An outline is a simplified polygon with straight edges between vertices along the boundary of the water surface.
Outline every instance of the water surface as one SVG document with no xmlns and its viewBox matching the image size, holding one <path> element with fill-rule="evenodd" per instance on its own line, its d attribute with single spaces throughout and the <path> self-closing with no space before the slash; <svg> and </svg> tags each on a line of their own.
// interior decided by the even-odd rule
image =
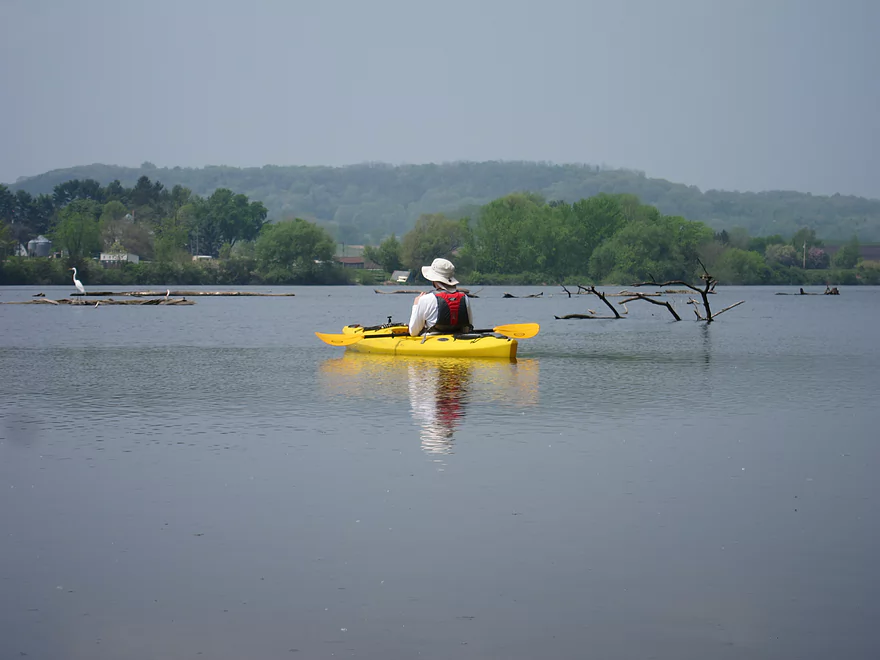
<svg viewBox="0 0 880 660">
<path fill-rule="evenodd" d="M 502 299 L 502 293 L 539 293 L 542 287 L 482 288 L 474 307 L 479 326 L 537 320 L 542 333 L 521 343 L 518 361 L 397 359 L 351 354 L 318 342 L 313 331 L 338 332 L 343 324 L 407 320 L 412 296 L 381 296 L 361 287 L 299 287 L 294 298 L 198 298 L 194 307 L 65 307 L 0 304 L 0 656 L 56 659 L 249 658 L 774 658 L 880 658 L 877 493 L 880 288 L 842 288 L 842 296 L 773 296 L 779 288 L 723 288 L 712 302 L 718 307 L 747 299 L 710 326 L 694 322 L 685 297 L 676 297 L 684 322 L 676 323 L 660 308 L 632 302 L 623 321 L 556 321 L 553 316 L 602 308 L 596 297 L 568 297 L 547 286 L 541 299 Z M 0 301 L 70 295 L 69 287 L 0 288 Z"/>
</svg>

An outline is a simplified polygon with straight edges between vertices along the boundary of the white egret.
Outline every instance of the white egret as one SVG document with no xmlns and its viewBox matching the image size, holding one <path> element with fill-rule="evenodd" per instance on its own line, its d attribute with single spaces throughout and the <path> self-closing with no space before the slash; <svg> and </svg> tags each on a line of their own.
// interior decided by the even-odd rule
<svg viewBox="0 0 880 660">
<path fill-rule="evenodd" d="M 165 297 L 166 301 L 169 298 L 170 294 L 170 289 L 167 289 Z"/>
<path fill-rule="evenodd" d="M 85 289 L 81 281 L 77 279 L 77 270 L 74 266 L 73 268 L 68 269 L 73 271 L 73 282 L 80 294 L 85 294 Z"/>
</svg>

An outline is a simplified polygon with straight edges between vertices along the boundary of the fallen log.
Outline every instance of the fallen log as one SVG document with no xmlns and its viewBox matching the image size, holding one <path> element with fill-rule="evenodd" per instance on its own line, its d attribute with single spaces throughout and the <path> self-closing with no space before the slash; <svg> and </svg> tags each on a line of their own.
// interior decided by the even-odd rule
<svg viewBox="0 0 880 660">
<path fill-rule="evenodd" d="M 196 301 L 188 300 L 185 297 L 181 298 L 164 298 L 140 300 L 141 299 L 131 299 L 121 300 L 109 298 L 96 301 L 86 300 L 82 298 L 76 299 L 65 299 L 54 300 L 47 298 L 40 298 L 22 301 L 9 301 L 0 304 L 14 305 L 35 304 L 43 304 L 77 306 L 89 306 L 96 307 L 102 305 L 160 305 L 167 306 L 194 305 Z"/>
<path fill-rule="evenodd" d="M 422 292 L 419 290 L 402 290 L 386 291 L 382 291 L 377 289 L 373 289 L 376 294 L 418 294 Z"/>
<path fill-rule="evenodd" d="M 555 319 L 560 320 L 578 319 L 601 320 L 616 320 L 622 317 L 606 316 L 602 316 L 578 314 L 567 314 L 569 315 L 558 316 L 554 316 Z"/>
<path fill-rule="evenodd" d="M 107 297 L 112 296 L 135 297 L 159 297 L 188 296 L 192 297 L 199 296 L 215 296 L 244 297 L 248 296 L 263 297 L 292 297 L 297 294 L 291 293 L 272 293 L 241 291 L 206 291 L 172 290 L 168 289 L 163 291 L 128 291 L 120 292 L 100 291 L 70 294 L 76 297 Z"/>
</svg>

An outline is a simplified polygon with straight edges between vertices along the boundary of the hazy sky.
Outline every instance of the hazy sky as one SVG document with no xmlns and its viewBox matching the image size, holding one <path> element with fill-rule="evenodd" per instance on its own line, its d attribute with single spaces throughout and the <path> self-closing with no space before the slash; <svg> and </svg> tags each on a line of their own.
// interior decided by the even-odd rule
<svg viewBox="0 0 880 660">
<path fill-rule="evenodd" d="M 134 166 L 147 159 L 160 166 L 299 164 L 414 163 L 462 160 L 539 160 L 601 164 L 641 169 L 649 175 L 709 188 L 756 190 L 781 188 L 824 193 L 851 193 L 880 197 L 880 0 L 531 0 L 310 0 L 0 0 L 0 182 L 57 168 L 97 162 Z"/>
</svg>

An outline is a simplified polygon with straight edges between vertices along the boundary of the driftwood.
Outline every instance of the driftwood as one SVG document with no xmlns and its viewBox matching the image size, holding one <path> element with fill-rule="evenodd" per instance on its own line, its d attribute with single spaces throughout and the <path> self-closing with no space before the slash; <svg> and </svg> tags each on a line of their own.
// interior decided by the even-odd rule
<svg viewBox="0 0 880 660">
<path fill-rule="evenodd" d="M 373 289 L 376 294 L 418 294 L 422 292 L 419 290 L 402 290 L 386 291 L 382 291 L 377 289 Z"/>
<path fill-rule="evenodd" d="M 803 288 L 800 288 L 798 293 L 777 292 L 775 295 L 791 295 L 795 296 L 810 295 L 840 295 L 840 290 L 836 287 L 825 286 L 827 287 L 823 293 L 811 292 L 805 292 Z"/>
<path fill-rule="evenodd" d="M 45 297 L 22 301 L 11 301 L 0 304 L 14 305 L 19 304 L 42 304 L 97 307 L 103 305 L 161 305 L 166 306 L 195 305 L 194 301 L 184 298 L 160 298 L 141 300 L 118 300 L 110 298 L 96 301 L 88 301 L 84 299 L 64 299 L 54 300 Z"/>
<path fill-rule="evenodd" d="M 178 290 L 167 290 L 157 291 L 147 290 L 145 291 L 134 291 L 116 292 L 100 291 L 81 293 L 73 293 L 72 295 L 78 297 L 106 297 L 113 296 L 136 297 L 145 297 L 188 296 L 192 297 L 199 296 L 239 296 L 276 297 L 294 297 L 295 293 L 272 293 L 233 291 L 200 291 Z"/>
<path fill-rule="evenodd" d="M 531 294 L 523 296 L 518 296 L 505 292 L 502 297 L 505 298 L 537 298 L 543 296 L 543 292 L 536 294 Z"/>
</svg>

